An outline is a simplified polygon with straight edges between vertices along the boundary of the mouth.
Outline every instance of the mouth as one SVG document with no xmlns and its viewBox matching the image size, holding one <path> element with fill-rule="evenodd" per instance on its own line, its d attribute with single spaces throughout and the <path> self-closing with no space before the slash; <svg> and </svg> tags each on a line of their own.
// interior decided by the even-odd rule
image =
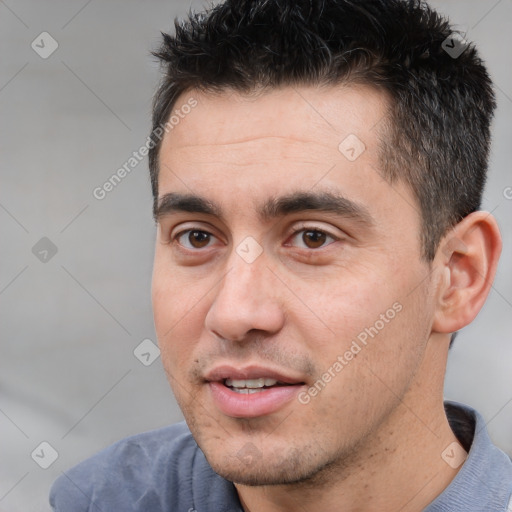
<svg viewBox="0 0 512 512">
<path fill-rule="evenodd" d="M 276 380 L 276 379 L 260 377 L 256 379 L 232 379 L 230 378 L 224 379 L 223 384 L 235 392 L 242 394 L 249 394 L 258 393 L 271 388 L 279 386 L 283 386 L 290 385 Z"/>
<path fill-rule="evenodd" d="M 266 416 L 275 413 L 291 402 L 306 384 L 299 376 L 288 375 L 283 372 L 256 366 L 241 368 L 236 368 L 232 366 L 221 366 L 207 374 L 206 381 L 210 391 L 210 396 L 214 404 L 224 415 L 236 418 L 253 418 Z"/>
</svg>

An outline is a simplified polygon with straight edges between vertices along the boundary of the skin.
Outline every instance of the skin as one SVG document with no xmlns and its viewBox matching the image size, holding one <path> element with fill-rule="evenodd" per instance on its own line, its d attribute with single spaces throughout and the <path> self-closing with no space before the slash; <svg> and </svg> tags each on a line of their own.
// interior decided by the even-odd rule
<svg viewBox="0 0 512 512">
<path fill-rule="evenodd" d="M 405 183 L 387 183 L 379 173 L 378 137 L 388 100 L 382 93 L 363 86 L 317 87 L 304 86 L 244 95 L 230 91 L 215 94 L 189 91 L 177 100 L 176 107 L 193 97 L 199 104 L 164 137 L 160 153 L 159 198 L 169 193 L 197 194 L 217 204 L 223 216 L 181 211 L 162 213 L 158 220 L 152 292 L 155 325 L 163 362 L 170 383 L 192 433 L 216 473 L 234 482 L 244 509 L 263 511 L 300 510 L 347 511 L 420 511 L 448 485 L 457 473 L 440 455 L 455 439 L 443 410 L 443 384 L 450 334 L 471 322 L 487 297 L 502 246 L 494 217 L 482 211 L 469 215 L 442 239 L 433 263 L 422 259 L 419 204 Z M 229 417 L 216 407 L 204 375 L 221 362 L 237 367 L 253 364 L 277 369 L 302 381 L 306 391 L 348 350 L 359 334 L 377 322 L 395 303 L 402 308 L 306 405 L 295 398 L 276 412 L 254 418 Z M 266 220 L 259 218 L 257 208 L 271 197 L 319 190 L 337 192 L 366 210 L 369 222 L 309 209 Z M 356 134 L 367 148 L 354 162 L 348 160 L 337 147 L 350 134 Z M 263 252 L 250 264 L 235 251 L 248 235 L 257 241 Z M 203 231 L 199 241 L 186 229 Z M 307 234 L 311 227 L 329 234 Z"/>
</svg>

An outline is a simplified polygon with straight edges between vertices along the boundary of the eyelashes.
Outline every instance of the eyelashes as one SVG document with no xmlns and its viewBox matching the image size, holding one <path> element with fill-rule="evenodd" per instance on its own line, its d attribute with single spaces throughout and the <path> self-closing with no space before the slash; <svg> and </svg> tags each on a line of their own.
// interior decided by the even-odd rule
<svg viewBox="0 0 512 512">
<path fill-rule="evenodd" d="M 315 226 L 304 226 L 293 231 L 287 240 L 295 241 L 296 247 L 307 250 L 316 250 L 321 249 L 339 240 L 339 238 L 325 230 Z M 205 248 L 210 247 L 212 240 L 218 239 L 215 235 L 203 229 L 191 228 L 179 232 L 172 238 L 172 242 L 177 243 L 186 250 L 191 251 L 198 252 Z M 294 246 L 293 243 L 286 242 L 284 246 Z"/>
<path fill-rule="evenodd" d="M 340 239 L 323 230 L 318 228 L 312 227 L 305 227 L 295 231 L 292 235 L 290 239 L 296 239 L 302 233 L 301 241 L 305 245 L 301 248 L 314 250 L 323 248 Z M 307 237 L 312 237 L 309 241 L 312 245 L 311 247 L 306 241 Z M 329 239 L 333 240 L 329 244 L 325 245 L 323 244 Z"/>
<path fill-rule="evenodd" d="M 201 249 L 206 246 L 205 241 L 209 241 L 210 237 L 217 238 L 209 232 L 203 230 L 195 229 L 189 229 L 179 232 L 173 239 L 173 241 L 177 240 L 179 244 L 186 248 L 190 250 L 196 250 Z M 186 234 L 188 234 L 188 238 L 187 241 L 191 244 L 188 248 L 185 244 L 179 242 L 179 240 Z M 192 241 L 198 245 L 198 247 L 192 245 L 191 241 Z"/>
</svg>

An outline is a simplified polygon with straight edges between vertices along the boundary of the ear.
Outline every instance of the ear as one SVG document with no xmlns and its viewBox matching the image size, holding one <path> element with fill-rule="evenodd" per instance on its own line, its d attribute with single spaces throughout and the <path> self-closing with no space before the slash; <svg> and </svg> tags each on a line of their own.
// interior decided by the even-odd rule
<svg viewBox="0 0 512 512">
<path fill-rule="evenodd" d="M 434 262 L 435 266 L 440 269 L 441 278 L 438 287 L 437 304 L 432 328 L 433 332 L 446 333 L 452 333 L 471 323 L 482 307 L 489 293 L 496 271 L 502 245 L 501 236 L 495 219 L 489 212 L 478 211 L 468 215 L 444 236 L 439 245 Z"/>
</svg>

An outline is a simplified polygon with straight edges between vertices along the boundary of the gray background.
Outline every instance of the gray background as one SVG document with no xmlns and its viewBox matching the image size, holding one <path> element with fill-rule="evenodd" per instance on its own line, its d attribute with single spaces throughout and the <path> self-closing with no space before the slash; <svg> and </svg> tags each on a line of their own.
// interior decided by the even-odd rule
<svg viewBox="0 0 512 512">
<path fill-rule="evenodd" d="M 159 30 L 170 31 L 173 17 L 186 14 L 191 4 L 186 1 L 72 1 L 0 0 L 0 53 L 1 164 L 0 219 L 2 231 L 0 281 L 1 348 L 0 367 L 0 511 L 48 511 L 47 494 L 51 482 L 67 468 L 122 437 L 182 419 L 161 369 L 160 359 L 145 367 L 132 353 L 144 338 L 155 340 L 150 301 L 150 284 L 155 230 L 151 216 L 151 200 L 146 158 L 101 202 L 93 197 L 92 190 L 105 182 L 143 144 L 148 134 L 152 94 L 158 79 L 158 67 L 148 52 L 160 42 Z M 512 89 L 510 49 L 512 45 L 512 0 L 432 1 L 477 43 L 496 83 L 498 103 L 491 168 L 484 207 L 496 215 L 504 236 L 504 252 L 491 295 L 478 319 L 460 334 L 449 360 L 445 397 L 473 405 L 485 416 L 493 440 L 512 455 L 512 420 L 511 323 L 512 313 L 511 233 L 512 201 L 505 197 L 510 186 Z M 51 56 L 43 60 L 30 46 L 43 30 L 49 32 L 60 46 Z M 45 440 L 58 451 L 58 459 L 47 469 L 40 468 L 30 455 Z M 42 263 L 31 250 L 42 237 L 48 237 L 58 249 L 56 254 Z M 44 450 L 38 461 L 48 460 L 49 452 Z"/>
</svg>

